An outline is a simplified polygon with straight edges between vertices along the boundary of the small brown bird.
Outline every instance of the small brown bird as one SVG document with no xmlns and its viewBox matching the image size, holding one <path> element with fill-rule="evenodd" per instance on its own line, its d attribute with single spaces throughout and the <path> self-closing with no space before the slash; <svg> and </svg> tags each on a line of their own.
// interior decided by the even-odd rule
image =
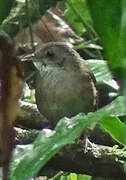
<svg viewBox="0 0 126 180">
<path fill-rule="evenodd" d="M 53 125 L 55 125 L 59 119 L 63 118 L 64 116 L 69 117 L 73 116 L 81 112 L 87 113 L 96 109 L 97 103 L 97 94 L 95 78 L 89 69 L 85 60 L 84 61 L 76 51 L 69 47 L 64 43 L 53 42 L 49 42 L 44 45 L 38 50 L 32 54 L 27 56 L 27 59 L 32 59 L 36 66 L 39 71 L 38 76 L 36 80 L 36 88 L 35 93 L 36 101 L 39 111 L 52 122 Z"/>
</svg>

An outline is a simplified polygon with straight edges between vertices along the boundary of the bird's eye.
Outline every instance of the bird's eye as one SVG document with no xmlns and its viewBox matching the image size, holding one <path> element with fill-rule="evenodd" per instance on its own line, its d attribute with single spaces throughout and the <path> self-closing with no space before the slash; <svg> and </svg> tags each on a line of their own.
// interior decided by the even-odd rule
<svg viewBox="0 0 126 180">
<path fill-rule="evenodd" d="M 54 52 L 52 51 L 47 51 L 47 56 L 51 58 L 55 56 Z"/>
</svg>

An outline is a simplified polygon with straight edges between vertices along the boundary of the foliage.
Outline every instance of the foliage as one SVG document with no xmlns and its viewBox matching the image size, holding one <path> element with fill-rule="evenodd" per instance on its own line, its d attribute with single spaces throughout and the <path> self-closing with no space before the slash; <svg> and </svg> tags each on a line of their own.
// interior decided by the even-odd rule
<svg viewBox="0 0 126 180">
<path fill-rule="evenodd" d="M 27 0 L 23 2 L 23 1 L 20 0 L 15 3 L 11 3 L 15 1 L 13 0 L 5 0 L 7 1 L 1 0 L 0 3 L 0 15 L 1 19 L 0 24 L 0 34 L 4 32 L 5 35 L 7 33 L 10 37 L 14 37 L 14 36 L 19 30 L 19 29 L 27 26 L 31 26 L 31 24 L 37 21 L 40 16 L 44 14 L 49 7 L 55 6 L 58 1 L 62 1 L 60 0 L 55 0 L 51 1 L 43 0 L 38 0 L 34 1 L 34 0 L 27 1 Z M 6 15 L 7 16 L 9 12 L 10 10 L 10 12 L 9 16 L 5 19 Z M 2 23 L 3 19 L 5 21 Z M 12 9 L 10 8 L 13 7 Z M 32 10 L 31 8 L 32 6 Z"/>
<path fill-rule="evenodd" d="M 74 15 L 74 16 L 79 18 L 79 22 L 81 22 L 84 26 L 81 30 L 82 32 L 85 27 L 88 31 L 93 22 L 93 27 L 89 30 L 93 30 L 92 33 L 93 34 L 97 37 L 98 37 L 100 42 L 103 47 L 103 53 L 104 59 L 107 59 L 112 71 L 112 72 L 123 85 L 124 89 L 124 97 L 125 95 L 125 85 L 126 73 L 125 57 L 126 59 L 125 50 L 125 39 L 126 35 L 125 24 L 126 19 L 125 17 L 125 13 L 124 9 L 126 4 L 124 0 L 119 1 L 117 0 L 116 1 L 112 0 L 108 3 L 107 4 L 105 0 L 98 1 L 98 0 L 95 1 L 91 0 L 86 1 L 80 0 L 78 7 L 76 4 L 76 0 L 67 0 L 66 2 L 66 6 L 69 6 L 68 13 L 67 11 L 66 17 L 70 22 L 70 18 L 68 15 L 72 10 Z M 98 81 L 99 81 L 101 77 L 101 80 L 109 82 L 109 80 L 111 85 L 113 81 L 111 78 L 112 78 L 110 71 L 107 74 L 100 66 L 100 61 L 98 64 L 96 60 L 94 60 L 91 66 L 91 62 L 89 65 L 94 71 L 94 73 Z M 124 110 L 125 108 L 125 100 L 123 100 L 124 102 L 119 106 L 122 106 Z M 102 80 L 102 73 L 106 73 L 106 77 L 104 76 Z M 116 124 L 117 120 L 118 121 L 115 117 L 115 123 L 113 122 L 112 124 Z M 73 28 L 76 23 L 77 22 L 73 21 Z M 97 69 L 99 69 L 99 67 L 101 71 L 97 73 Z M 103 62 L 101 60 L 101 66 L 104 68 L 102 65 Z M 84 19 L 86 23 L 84 25 L 83 20 Z M 76 29 L 77 27 L 80 32 L 80 28 L 76 26 Z M 97 67 L 93 64 L 97 63 Z M 110 128 L 114 129 L 113 128 L 110 124 Z M 96 31 L 96 33 L 94 33 L 94 28 Z M 98 80 L 97 75 L 99 75 L 99 79 Z M 111 133 L 112 137 L 113 135 L 112 130 Z M 78 11 L 80 15 L 81 16 L 78 16 Z M 107 122 L 107 118 L 104 118 L 106 121 Z M 88 25 L 89 28 L 87 28 L 87 23 Z M 83 8 L 83 13 L 82 10 L 82 6 Z M 125 135 L 122 137 L 125 138 Z M 85 5 L 87 4 L 88 6 Z M 90 16 L 91 13 L 91 18 Z M 97 33 L 98 35 L 95 34 Z"/>
<path fill-rule="evenodd" d="M 65 16 L 65 17 L 67 21 L 71 26 L 77 33 L 77 34 L 81 35 L 86 31 L 88 31 L 89 35 L 92 41 L 93 37 L 93 36 L 97 35 L 96 34 L 94 30 L 91 25 L 92 24 L 92 20 L 90 16 L 90 14 L 87 7 L 86 2 L 85 0 L 78 0 L 80 1 L 72 0 L 67 0 L 66 2 L 66 6 L 67 10 Z"/>
<path fill-rule="evenodd" d="M 126 144 L 126 126 L 119 118 L 126 115 L 125 102 L 125 92 L 122 96 L 118 96 L 113 102 L 102 108 L 93 113 L 90 113 L 86 115 L 80 113 L 74 117 L 70 118 L 65 117 L 59 121 L 55 129 L 56 130 L 43 130 L 32 144 L 23 147 L 17 146 L 15 150 L 13 155 L 13 159 L 11 165 L 10 176 L 10 180 L 21 180 L 26 179 L 30 177 L 34 177 L 38 172 L 47 162 L 52 157 L 65 145 L 74 143 L 75 139 L 80 136 L 81 132 L 91 125 L 92 122 L 98 123 L 115 139 L 120 143 L 125 146 Z M 122 84 L 125 91 L 126 67 L 125 61 L 126 59 L 125 51 L 126 37 L 125 23 L 126 25 L 125 10 L 126 4 L 124 0 L 111 0 L 107 4 L 105 0 L 97 1 L 88 0 L 87 2 L 89 10 L 86 5 L 86 1 L 82 0 L 67 0 L 66 3 L 67 12 L 65 17 L 70 24 L 76 32 L 80 35 L 87 31 L 92 41 L 96 43 L 93 38 L 99 38 L 99 41 L 103 47 L 103 57 L 108 60 L 108 61 L 113 73 Z M 87 60 L 88 64 L 92 70 L 95 76 L 98 83 L 105 83 L 105 81 L 113 87 L 113 92 L 118 92 L 118 87 L 105 61 L 97 60 Z M 11 8 L 9 1 L 1 1 L 0 8 L 1 10 L 0 15 L 1 17 L 0 22 L 2 22 L 8 14 Z M 39 4 L 42 9 L 38 12 L 43 14 L 48 7 L 54 5 L 57 1 L 52 1 L 53 4 L 46 4 L 45 1 L 39 1 Z M 81 179 L 81 177 L 77 177 L 75 173 L 71 174 L 66 178 L 72 180 Z M 29 14 L 31 19 L 34 15 L 35 11 L 33 14 Z M 7 7 L 6 13 L 4 13 L 5 7 Z M 16 23 L 20 20 L 16 17 Z M 9 22 L 10 19 L 6 19 L 6 22 Z M 66 179 L 63 175 L 61 179 Z M 92 24 L 95 24 L 93 29 Z M 8 28 L 5 25 L 4 28 Z M 88 176 L 87 179 L 91 179 Z M 7 25 L 8 23 L 4 23 Z M 95 33 L 94 28 L 96 31 Z"/>
<path fill-rule="evenodd" d="M 3 20 L 7 17 L 10 11 L 13 4 L 14 0 L 1 0 L 0 3 L 0 24 L 1 24 Z"/>
<path fill-rule="evenodd" d="M 74 173 L 70 173 L 69 175 L 63 175 L 60 177 L 60 180 L 87 180 L 91 180 L 91 176 L 86 175 L 82 175 L 78 174 L 78 175 Z M 59 180 L 59 179 L 53 179 L 55 180 Z"/>
<path fill-rule="evenodd" d="M 94 4 L 93 0 L 88 0 L 87 3 L 89 7 L 89 11 L 90 11 L 94 26 L 95 29 L 99 36 L 100 40 L 101 43 L 104 48 L 104 58 L 108 60 L 108 62 L 113 72 L 117 78 L 121 82 L 123 86 L 125 92 L 126 66 L 126 52 L 125 48 L 126 40 L 126 14 L 125 16 L 126 1 L 124 0 L 112 0 L 108 2 L 110 3 L 106 3 L 106 0 L 100 0 L 102 1 L 96 0 Z"/>
<path fill-rule="evenodd" d="M 55 154 L 65 145 L 69 144 L 74 143 L 74 140 L 80 135 L 83 130 L 90 126 L 92 122 L 99 122 L 107 131 L 111 133 L 114 138 L 121 143 L 125 145 L 126 145 L 126 125 L 119 120 L 116 116 L 122 115 L 122 114 L 126 114 L 124 107 L 124 101 L 123 97 L 120 97 L 114 101 L 109 105 L 105 106 L 107 107 L 102 108 L 94 113 L 89 113 L 88 115 L 80 114 L 70 119 L 68 118 L 64 118 L 59 121 L 54 131 L 44 130 L 42 131 L 32 145 L 29 145 L 23 149 L 18 149 L 18 146 L 16 150 L 15 149 L 14 159 L 12 163 L 12 166 L 10 179 L 14 180 L 18 177 L 19 180 L 25 179 L 29 177 L 34 177 L 36 174 L 54 154 Z M 121 104 L 122 106 L 119 105 Z"/>
</svg>

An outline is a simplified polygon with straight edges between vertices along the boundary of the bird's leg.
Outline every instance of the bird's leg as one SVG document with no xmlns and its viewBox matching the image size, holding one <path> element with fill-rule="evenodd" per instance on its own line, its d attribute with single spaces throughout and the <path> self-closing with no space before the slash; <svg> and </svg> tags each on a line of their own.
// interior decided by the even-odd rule
<svg viewBox="0 0 126 180">
<path fill-rule="evenodd" d="M 78 145 L 79 143 L 82 147 L 83 145 L 84 153 L 90 152 L 89 151 L 93 153 L 94 155 L 94 153 L 97 154 L 98 150 L 97 151 L 97 146 L 89 140 L 88 136 L 89 132 L 87 131 L 85 131 L 82 135 L 78 142 Z"/>
</svg>

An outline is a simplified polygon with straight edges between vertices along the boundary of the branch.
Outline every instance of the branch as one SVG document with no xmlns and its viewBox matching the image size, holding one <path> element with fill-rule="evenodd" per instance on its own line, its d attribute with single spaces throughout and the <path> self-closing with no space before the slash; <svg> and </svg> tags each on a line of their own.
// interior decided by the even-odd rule
<svg viewBox="0 0 126 180">
<path fill-rule="evenodd" d="M 61 170 L 65 172 L 74 172 L 78 174 L 86 174 L 90 175 L 94 177 L 100 177 L 116 179 L 126 179 L 126 173 L 124 169 L 124 167 L 126 159 L 126 153 L 124 156 L 124 151 L 119 149 L 114 152 L 114 149 L 110 147 L 98 145 L 94 145 L 88 149 L 88 150 L 85 154 L 85 147 L 77 144 L 69 146 L 65 148 L 47 163 L 45 168 L 50 168 L 54 170 Z"/>
<path fill-rule="evenodd" d="M 125 151 L 124 151 L 120 149 L 115 149 L 107 146 L 97 145 L 93 145 L 87 148 L 86 147 L 87 152 L 85 152 L 85 146 L 83 142 L 83 140 L 79 139 L 76 144 L 67 146 L 54 157 L 46 164 L 45 169 L 50 169 L 59 171 L 61 170 L 65 172 L 72 172 L 84 174 L 88 174 L 94 177 L 100 177 L 118 179 L 126 179 L 126 174 L 124 166 L 125 165 L 126 157 Z M 34 128 L 41 129 L 40 127 L 44 126 L 45 122 L 49 122 L 39 113 L 35 104 L 33 105 L 30 103 L 21 102 L 21 110 L 23 111 L 22 116 L 19 113 L 17 121 L 19 126 L 19 123 L 28 127 Z M 22 130 L 16 129 L 16 137 L 18 137 L 16 143 L 21 144 L 32 143 L 33 141 L 37 136 L 39 132 L 40 131 L 32 130 L 30 131 L 26 130 Z M 106 143 L 108 143 L 108 139 L 108 135 L 100 131 L 95 128 L 95 130 L 91 131 L 91 133 L 90 137 L 92 137 L 94 133 L 96 137 L 97 135 L 97 143 L 98 141 L 98 136 L 102 137 L 106 138 Z M 100 139 L 99 137 L 99 144 L 103 144 L 101 137 Z M 109 137 L 111 139 L 110 142 L 113 140 Z M 113 141 L 113 145 L 115 144 Z M 42 172 L 44 172 L 43 169 Z"/>
<path fill-rule="evenodd" d="M 126 158 L 126 154 L 125 150 L 121 149 L 117 149 L 116 145 L 113 149 L 112 147 L 105 146 L 93 144 L 87 147 L 85 152 L 85 144 L 80 139 L 73 145 L 69 145 L 64 148 L 48 162 L 44 168 L 40 171 L 40 175 L 44 175 L 48 176 L 48 172 L 51 168 L 51 172 L 54 172 L 53 176 L 57 171 L 72 172 L 74 172 L 78 174 L 86 174 L 90 175 L 94 177 L 100 177 L 116 179 L 126 179 L 126 175 L 125 168 L 124 169 Z M 33 131 L 21 130 L 16 128 L 16 137 L 18 137 L 18 141 L 17 142 L 21 144 L 23 142 L 28 143 L 29 140 L 30 144 L 37 136 L 39 132 L 40 131 L 32 130 Z"/>
<path fill-rule="evenodd" d="M 32 104 L 27 102 L 21 101 L 20 104 L 21 109 L 18 113 L 18 115 L 16 121 L 16 125 L 22 126 L 26 128 L 27 129 L 36 129 L 40 130 L 47 126 L 48 124 L 48 120 L 42 115 L 38 112 L 36 104 Z"/>
<path fill-rule="evenodd" d="M 24 127 L 26 129 L 33 129 L 40 130 L 46 127 L 52 127 L 51 122 L 50 122 L 41 114 L 39 112 L 37 108 L 36 104 L 32 104 L 27 102 L 21 101 L 20 104 L 21 110 L 18 114 L 18 116 L 16 120 L 16 126 L 20 127 Z M 89 129 L 88 132 L 88 136 L 91 141 L 96 143 L 97 144 L 103 144 L 109 146 L 114 146 L 116 144 L 120 145 L 114 140 L 112 138 L 109 134 L 102 130 L 98 124 L 94 129 Z"/>
</svg>

